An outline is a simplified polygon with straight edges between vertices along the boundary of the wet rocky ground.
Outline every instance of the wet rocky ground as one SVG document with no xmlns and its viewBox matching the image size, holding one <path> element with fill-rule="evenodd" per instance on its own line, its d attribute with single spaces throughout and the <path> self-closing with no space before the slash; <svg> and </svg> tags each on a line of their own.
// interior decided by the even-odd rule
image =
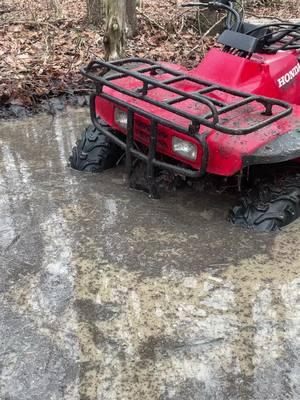
<svg viewBox="0 0 300 400">
<path fill-rule="evenodd" d="M 100 175 L 81 174 L 67 167 L 67 159 L 75 139 L 90 120 L 85 110 L 76 110 L 54 118 L 42 115 L 21 121 L 1 122 L 0 148 L 0 398 L 4 400 L 196 400 L 300 400 L 300 220 L 278 234 L 259 234 L 231 226 L 226 220 L 227 211 L 235 199 L 225 194 L 197 193 L 189 189 L 167 194 L 159 201 L 150 200 L 144 193 L 129 190 L 124 180 L 123 166 Z"/>
</svg>

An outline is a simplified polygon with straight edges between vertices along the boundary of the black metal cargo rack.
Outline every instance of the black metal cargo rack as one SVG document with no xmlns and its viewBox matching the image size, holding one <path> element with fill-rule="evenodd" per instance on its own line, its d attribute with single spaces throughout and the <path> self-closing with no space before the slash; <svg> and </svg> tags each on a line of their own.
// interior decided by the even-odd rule
<svg viewBox="0 0 300 400">
<path fill-rule="evenodd" d="M 116 99 L 103 92 L 103 87 L 107 86 L 121 93 L 159 107 L 163 109 L 185 118 L 191 121 L 193 127 L 198 127 L 197 133 L 200 125 L 231 135 L 242 135 L 251 133 L 260 129 L 288 115 L 292 112 L 292 107 L 286 102 L 279 100 L 257 95 L 253 95 L 199 79 L 177 70 L 169 68 L 150 60 L 139 58 L 133 58 L 111 62 L 106 62 L 98 60 L 91 61 L 86 68 L 81 69 L 82 74 L 95 82 L 98 96 L 113 100 Z M 262 104 L 265 108 L 265 114 L 267 118 L 250 126 L 236 129 L 225 125 L 220 122 L 220 116 L 226 113 L 256 102 Z M 210 111 L 208 113 L 198 116 L 173 106 L 174 105 L 189 99 L 207 106 Z M 148 96 L 149 91 L 158 88 L 163 89 L 171 93 L 175 93 L 179 96 L 170 100 L 160 101 L 154 99 Z M 127 89 L 115 83 L 116 80 L 125 77 L 132 77 L 142 82 L 141 88 L 134 90 Z M 217 91 L 232 95 L 241 98 L 236 102 L 228 105 L 207 95 Z M 183 81 L 195 83 L 206 87 L 195 92 L 186 92 L 170 85 Z M 168 74 L 174 77 L 160 81 L 144 74 L 149 72 L 154 76 L 158 74 Z M 140 63 L 147 66 L 133 70 L 129 70 L 124 67 L 133 63 Z M 115 71 L 119 73 L 108 76 L 104 76 L 100 74 L 96 74 L 100 67 L 104 72 Z M 272 115 L 272 106 L 279 106 L 282 110 L 274 115 Z"/>
<path fill-rule="evenodd" d="M 98 60 L 92 61 L 86 67 L 81 70 L 82 75 L 94 81 L 96 86 L 96 95 L 128 110 L 128 120 L 126 144 L 115 136 L 111 131 L 100 124 L 95 111 L 95 94 L 91 100 L 91 114 L 94 125 L 126 150 L 126 163 L 129 174 L 132 168 L 132 156 L 139 158 L 147 163 L 150 186 L 153 180 L 154 166 L 174 171 L 192 177 L 203 175 L 206 171 L 208 156 L 208 150 L 206 142 L 206 137 L 209 132 L 199 135 L 199 129 L 201 125 L 229 135 L 245 135 L 258 130 L 292 113 L 292 107 L 286 102 L 261 96 L 246 93 L 200 79 L 178 70 L 167 67 L 151 60 L 139 58 L 131 58 L 110 62 Z M 199 141 L 203 149 L 202 166 L 197 170 L 176 166 L 156 159 L 156 150 L 158 130 L 158 125 L 165 126 L 192 137 Z M 243 128 L 234 128 L 226 126 L 220 119 L 224 114 L 255 102 L 263 105 L 266 118 L 262 121 L 257 122 Z M 185 127 L 158 115 L 154 115 L 144 109 L 109 94 L 102 89 L 108 87 L 120 93 L 158 107 L 188 120 L 190 125 Z M 148 156 L 134 149 L 134 114 L 145 117 L 149 120 L 150 130 L 150 140 Z M 207 107 L 207 112 L 202 115 L 196 115 L 175 106 L 186 100 L 192 100 Z M 209 96 L 214 90 L 240 98 L 237 102 L 228 104 Z M 134 90 L 127 89 L 115 81 L 126 77 L 131 77 L 141 82 L 141 86 Z M 183 81 L 204 86 L 195 92 L 186 92 L 171 85 Z M 160 101 L 149 96 L 150 91 L 158 88 L 162 89 L 174 96 L 170 99 Z M 155 79 L 155 75 L 170 74 L 170 78 L 162 80 Z M 277 106 L 280 110 L 273 114 L 273 106 Z M 143 65 L 137 68 L 137 64 Z"/>
</svg>

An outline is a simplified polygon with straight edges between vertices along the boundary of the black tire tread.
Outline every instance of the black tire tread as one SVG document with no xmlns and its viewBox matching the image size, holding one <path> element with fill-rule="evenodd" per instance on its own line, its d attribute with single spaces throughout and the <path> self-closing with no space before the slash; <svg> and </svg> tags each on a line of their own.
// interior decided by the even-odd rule
<svg viewBox="0 0 300 400">
<path fill-rule="evenodd" d="M 111 168 L 116 165 L 122 154 L 122 150 L 108 138 L 103 134 L 102 134 L 91 124 L 85 131 L 80 139 L 76 143 L 72 150 L 72 153 L 69 159 L 71 168 L 81 171 L 90 172 L 102 172 L 107 169 Z"/>
<path fill-rule="evenodd" d="M 296 220 L 300 215 L 300 175 L 284 178 L 279 185 L 271 184 L 263 184 L 252 190 L 245 196 L 239 200 L 238 204 L 230 210 L 229 219 L 234 224 L 260 231 L 276 231 Z"/>
</svg>

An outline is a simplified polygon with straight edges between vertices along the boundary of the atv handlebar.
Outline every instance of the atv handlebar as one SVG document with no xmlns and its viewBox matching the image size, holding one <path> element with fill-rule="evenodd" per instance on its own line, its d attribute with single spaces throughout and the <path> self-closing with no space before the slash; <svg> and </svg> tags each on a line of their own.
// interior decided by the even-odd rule
<svg viewBox="0 0 300 400">
<path fill-rule="evenodd" d="M 227 29 L 235 31 L 239 31 L 240 26 L 242 21 L 242 19 L 239 13 L 234 9 L 233 4 L 236 0 L 219 0 L 219 1 L 197 2 L 195 2 L 185 3 L 180 6 L 185 7 L 206 7 L 218 10 L 218 9 L 225 10 L 228 12 L 228 16 L 226 21 Z M 234 17 L 235 21 L 236 22 L 232 23 L 232 17 Z"/>
</svg>

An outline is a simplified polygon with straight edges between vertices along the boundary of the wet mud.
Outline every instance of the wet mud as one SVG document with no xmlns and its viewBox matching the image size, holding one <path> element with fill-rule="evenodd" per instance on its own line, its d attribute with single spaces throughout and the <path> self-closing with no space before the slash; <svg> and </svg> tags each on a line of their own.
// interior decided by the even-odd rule
<svg viewBox="0 0 300 400">
<path fill-rule="evenodd" d="M 227 211 L 235 199 L 226 194 L 198 193 L 188 189 L 166 194 L 158 201 L 151 200 L 145 194 L 128 189 L 122 166 L 99 175 L 81 174 L 67 167 L 68 156 L 76 138 L 88 123 L 89 118 L 85 110 L 70 111 L 66 114 L 54 118 L 42 115 L 21 121 L 1 123 L 0 156 L 0 398 L 7 400 L 141 400 L 275 400 L 300 399 L 300 220 L 294 223 L 278 234 L 259 234 L 232 226 L 226 221 Z"/>
<path fill-rule="evenodd" d="M 17 102 L 13 104 L 9 103 L 4 104 L 0 102 L 0 123 L 5 120 L 9 120 L 22 119 L 27 117 L 36 115 L 42 113 L 46 113 L 50 115 L 57 115 L 62 112 L 66 111 L 70 106 L 74 108 L 77 107 L 84 107 L 89 105 L 89 96 L 82 94 L 76 94 L 71 92 L 59 96 L 53 97 L 48 97 L 37 99 L 30 105 L 22 104 Z"/>
</svg>

